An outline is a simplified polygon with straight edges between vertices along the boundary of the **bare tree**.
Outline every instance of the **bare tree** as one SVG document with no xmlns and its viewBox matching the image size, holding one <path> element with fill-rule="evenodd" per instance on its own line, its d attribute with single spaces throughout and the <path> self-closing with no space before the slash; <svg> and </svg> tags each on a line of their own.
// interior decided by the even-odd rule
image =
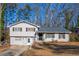
<svg viewBox="0 0 79 59">
<path fill-rule="evenodd" d="M 0 4 L 0 43 L 1 43 L 3 39 L 4 41 L 4 13 L 6 4 Z"/>
<path fill-rule="evenodd" d="M 37 25 L 41 26 L 42 25 L 40 15 L 40 8 L 38 3 L 36 6 L 36 3 L 34 8 L 35 14 L 35 18 L 34 23 Z"/>
<path fill-rule="evenodd" d="M 17 20 L 16 21 L 24 20 L 29 21 L 30 21 L 30 18 L 29 18 L 31 14 L 30 13 L 30 12 L 32 9 L 27 3 L 24 7 L 19 9 L 17 13 Z"/>
<path fill-rule="evenodd" d="M 50 27 L 50 4 L 47 4 L 47 5 L 45 9 L 45 19 L 44 26 L 46 27 Z"/>
</svg>

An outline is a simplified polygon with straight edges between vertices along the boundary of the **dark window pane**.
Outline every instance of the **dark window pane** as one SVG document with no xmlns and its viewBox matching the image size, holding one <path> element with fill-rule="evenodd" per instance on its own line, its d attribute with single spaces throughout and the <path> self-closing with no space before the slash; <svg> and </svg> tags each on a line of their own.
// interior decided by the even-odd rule
<svg viewBox="0 0 79 59">
<path fill-rule="evenodd" d="M 30 39 L 28 39 L 28 43 L 30 43 Z"/>
</svg>

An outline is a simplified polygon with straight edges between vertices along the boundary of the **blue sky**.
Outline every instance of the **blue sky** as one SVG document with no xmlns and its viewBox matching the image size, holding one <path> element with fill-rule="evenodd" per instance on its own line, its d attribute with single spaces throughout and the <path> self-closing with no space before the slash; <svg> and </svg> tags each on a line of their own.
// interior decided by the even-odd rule
<svg viewBox="0 0 79 59">
<path fill-rule="evenodd" d="M 46 3 L 36 3 L 38 4 L 33 3 L 29 3 L 28 4 L 28 6 L 29 4 L 32 9 L 32 11 L 30 11 L 31 16 L 30 17 L 30 18 L 33 22 L 35 18 L 35 12 L 37 11 L 34 11 L 34 7 L 38 5 L 40 9 L 40 13 L 39 11 L 40 16 L 39 16 L 42 22 L 44 22 L 45 18 L 45 11 L 46 13 L 45 8 L 47 5 Z M 58 7 L 56 3 L 52 3 L 50 7 L 51 11 L 52 10 L 56 7 L 57 9 L 55 14 L 53 15 L 56 16 L 57 14 L 58 13 L 62 10 L 64 3 L 62 4 L 58 4 Z M 8 15 L 9 12 L 10 13 L 9 11 L 8 13 L 7 13 L 6 13 L 8 16 L 7 16 L 8 20 L 8 22 L 6 23 L 10 24 L 8 23 L 13 23 L 13 20 L 16 20 L 17 16 L 16 18 L 16 13 L 14 14 L 12 14 L 14 16 L 10 16 L 12 15 L 10 14 Z M 16 9 L 16 11 L 17 12 L 17 11 L 19 8 L 23 8 L 25 4 L 27 4 L 27 3 L 21 3 L 16 4 L 18 5 L 18 9 Z M 71 7 L 70 5 L 74 5 L 75 4 L 71 4 L 65 7 L 66 8 L 70 6 Z M 75 21 L 74 19 L 73 22 Z M 61 19 L 63 19 L 62 17 Z M 67 5 L 67 4 L 66 3 L 66 5 Z M 76 7 L 76 6 L 75 5 L 75 7 Z M 75 17 L 74 16 L 74 18 L 75 18 Z"/>
<path fill-rule="evenodd" d="M 45 12 L 44 7 L 46 7 L 46 4 L 44 3 L 34 4 L 30 3 L 28 4 L 32 7 L 31 8 L 34 8 L 37 4 L 39 6 L 40 10 L 40 15 L 42 20 L 44 20 L 44 18 Z M 18 4 L 19 9 L 20 8 L 23 8 L 25 4 L 23 2 L 22 4 Z M 34 19 L 35 13 L 35 11 L 31 11 L 31 12 L 32 17 L 31 15 L 32 19 Z M 58 11 L 57 9 L 58 12 L 61 11 L 63 4 L 61 6 L 61 3 L 58 7 Z M 53 3 L 50 7 L 50 9 L 52 9 L 57 5 Z M 32 9 L 32 10 L 33 10 L 34 9 Z"/>
</svg>

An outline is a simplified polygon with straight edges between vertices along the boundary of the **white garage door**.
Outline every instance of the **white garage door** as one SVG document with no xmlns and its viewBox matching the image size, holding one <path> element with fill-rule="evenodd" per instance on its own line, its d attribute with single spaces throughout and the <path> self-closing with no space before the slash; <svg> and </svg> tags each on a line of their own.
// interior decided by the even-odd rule
<svg viewBox="0 0 79 59">
<path fill-rule="evenodd" d="M 11 39 L 11 43 L 10 41 L 11 45 L 31 45 L 32 43 L 32 38 L 18 38 L 12 37 Z"/>
</svg>

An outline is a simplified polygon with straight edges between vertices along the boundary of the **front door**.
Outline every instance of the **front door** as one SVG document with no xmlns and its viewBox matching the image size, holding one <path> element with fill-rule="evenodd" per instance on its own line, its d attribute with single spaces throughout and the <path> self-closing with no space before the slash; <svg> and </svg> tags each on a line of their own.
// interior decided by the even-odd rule
<svg viewBox="0 0 79 59">
<path fill-rule="evenodd" d="M 27 45 L 31 45 L 31 38 L 27 38 Z"/>
</svg>

